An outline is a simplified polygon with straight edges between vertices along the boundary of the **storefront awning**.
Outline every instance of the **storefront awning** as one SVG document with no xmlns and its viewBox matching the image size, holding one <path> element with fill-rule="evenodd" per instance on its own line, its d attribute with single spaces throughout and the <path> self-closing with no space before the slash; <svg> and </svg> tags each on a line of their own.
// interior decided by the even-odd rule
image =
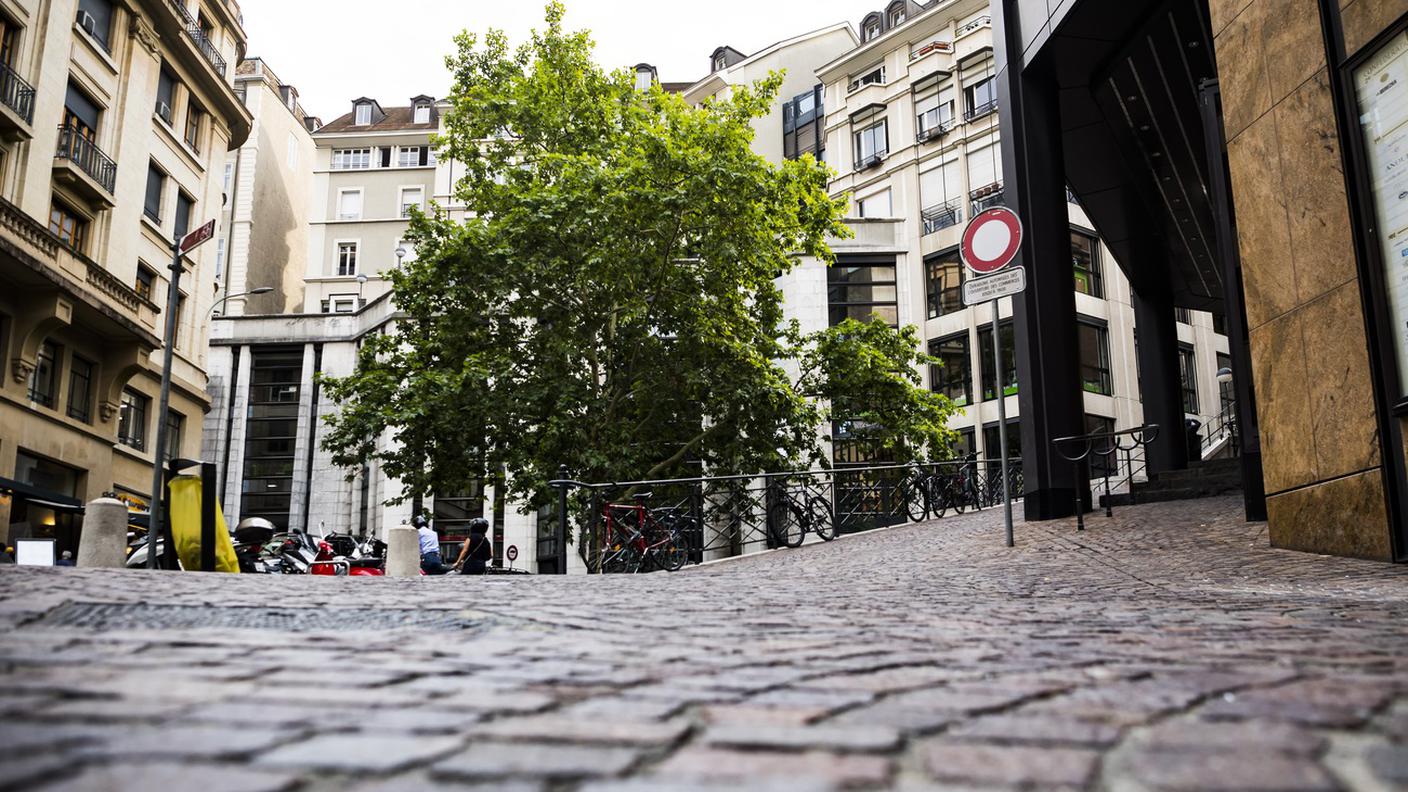
<svg viewBox="0 0 1408 792">
<path fill-rule="evenodd" d="M 23 499 L 32 504 L 58 510 L 82 512 L 85 506 L 80 500 L 8 478 L 0 477 L 0 493 L 8 494 L 14 497 Z"/>
</svg>

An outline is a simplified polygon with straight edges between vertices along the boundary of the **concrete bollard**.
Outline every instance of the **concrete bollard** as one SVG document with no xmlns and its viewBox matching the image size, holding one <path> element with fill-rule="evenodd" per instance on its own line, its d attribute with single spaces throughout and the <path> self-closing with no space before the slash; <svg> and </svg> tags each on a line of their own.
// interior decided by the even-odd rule
<svg viewBox="0 0 1408 792">
<path fill-rule="evenodd" d="M 406 525 L 389 528 L 387 539 L 386 577 L 418 577 L 420 573 L 419 535 L 416 528 Z"/>
<path fill-rule="evenodd" d="M 123 502 L 110 498 L 100 498 L 87 504 L 83 521 L 76 565 L 85 568 L 121 568 L 125 566 L 126 556 L 128 517 L 128 508 Z"/>
</svg>

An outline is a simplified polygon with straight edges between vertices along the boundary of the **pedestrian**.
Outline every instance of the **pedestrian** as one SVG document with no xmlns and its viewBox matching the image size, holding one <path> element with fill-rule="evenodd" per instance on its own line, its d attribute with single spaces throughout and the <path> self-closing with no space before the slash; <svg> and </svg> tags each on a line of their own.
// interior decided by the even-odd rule
<svg viewBox="0 0 1408 792">
<path fill-rule="evenodd" d="M 15 564 L 15 552 L 13 546 L 3 545 L 0 551 L 0 564 Z"/>
<path fill-rule="evenodd" d="M 485 518 L 474 518 L 468 524 L 469 536 L 463 544 L 454 568 L 467 575 L 482 575 L 486 573 L 487 563 L 493 558 L 491 542 L 488 537 L 489 523 Z"/>
<path fill-rule="evenodd" d="M 428 575 L 444 575 L 451 571 L 452 567 L 445 565 L 441 557 L 439 537 L 432 527 L 429 519 L 423 515 L 418 515 L 413 518 L 412 525 L 417 528 L 421 561 L 421 570 Z"/>
<path fill-rule="evenodd" d="M 56 566 L 65 567 L 74 567 L 75 563 L 73 559 L 73 552 L 65 549 L 61 554 L 60 560 L 56 561 Z"/>
</svg>

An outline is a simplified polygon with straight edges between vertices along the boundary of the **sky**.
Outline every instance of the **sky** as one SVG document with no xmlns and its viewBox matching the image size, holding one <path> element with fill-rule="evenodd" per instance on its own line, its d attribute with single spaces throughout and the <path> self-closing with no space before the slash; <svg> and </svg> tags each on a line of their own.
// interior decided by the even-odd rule
<svg viewBox="0 0 1408 792">
<path fill-rule="evenodd" d="M 449 84 L 443 58 L 452 50 L 452 36 L 462 30 L 504 29 L 515 46 L 526 39 L 530 29 L 542 27 L 544 1 L 524 0 L 239 0 L 248 37 L 248 55 L 262 57 L 283 82 L 296 86 L 305 109 L 327 122 L 351 110 L 351 100 L 365 94 L 388 106 L 404 105 L 418 93 L 442 98 Z M 616 0 L 566 0 L 568 29 L 590 29 L 597 44 L 597 61 L 610 68 L 628 67 L 644 61 L 657 66 L 662 82 L 693 82 L 708 73 L 710 52 L 725 43 L 749 55 L 783 39 L 846 20 L 856 28 L 862 16 L 885 5 L 881 0 L 717 0 L 705 2 L 623 2 Z"/>
</svg>

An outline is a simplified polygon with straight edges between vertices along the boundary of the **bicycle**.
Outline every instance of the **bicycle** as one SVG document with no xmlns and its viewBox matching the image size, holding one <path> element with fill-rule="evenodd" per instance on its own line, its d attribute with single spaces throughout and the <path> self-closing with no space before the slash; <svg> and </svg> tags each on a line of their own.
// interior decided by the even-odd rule
<svg viewBox="0 0 1408 792">
<path fill-rule="evenodd" d="M 910 474 L 904 485 L 906 512 L 912 521 L 921 522 L 931 517 L 942 518 L 950 508 L 957 514 L 963 513 L 967 506 L 975 504 L 976 500 L 972 483 L 966 471 L 961 468 L 947 472 L 926 470 L 917 466 Z"/>
<path fill-rule="evenodd" d="M 825 542 L 835 538 L 834 517 L 830 502 L 820 494 L 804 487 L 790 491 L 779 478 L 769 483 L 771 504 L 768 525 L 773 544 L 793 548 L 803 545 L 807 532 L 812 532 Z"/>
<path fill-rule="evenodd" d="M 648 509 L 645 505 L 652 493 L 639 493 L 634 496 L 636 504 L 604 503 L 602 509 L 602 517 L 605 523 L 604 543 L 599 570 L 602 574 L 625 573 L 638 573 L 650 566 L 672 572 L 681 569 L 689 559 L 688 547 L 681 532 L 681 516 L 675 508 Z"/>
</svg>

